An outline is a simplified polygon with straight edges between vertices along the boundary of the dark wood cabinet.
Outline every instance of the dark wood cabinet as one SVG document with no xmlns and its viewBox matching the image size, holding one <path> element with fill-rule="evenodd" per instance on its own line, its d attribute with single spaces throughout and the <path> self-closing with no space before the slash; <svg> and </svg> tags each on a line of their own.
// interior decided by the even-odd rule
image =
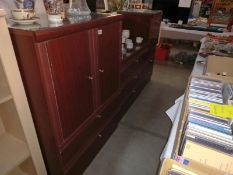
<svg viewBox="0 0 233 175">
<path fill-rule="evenodd" d="M 49 174 L 55 175 L 62 174 L 80 174 L 84 170 L 80 164 L 87 164 L 87 162 L 80 162 L 83 156 L 93 143 L 103 139 L 104 135 L 111 135 L 103 132 L 107 125 L 111 123 L 112 115 L 104 115 L 105 109 L 118 94 L 119 84 L 119 67 L 121 55 L 121 43 L 122 15 L 97 15 L 86 21 L 78 21 L 73 24 L 64 22 L 64 26 L 52 28 L 48 27 L 35 30 L 16 29 L 12 28 L 10 30 L 14 46 L 30 105 L 45 161 Z M 23 46 L 29 46 L 27 49 Z"/>
<path fill-rule="evenodd" d="M 153 68 L 153 55 L 158 28 L 156 23 L 153 23 L 155 15 L 160 20 L 161 14 L 160 12 L 145 14 L 139 13 L 137 18 L 131 18 L 131 13 L 126 13 L 122 12 L 123 15 L 119 14 L 113 15 L 94 15 L 86 19 L 74 21 L 64 21 L 63 26 L 53 27 L 49 27 L 45 17 L 41 17 L 41 24 L 40 28 L 33 29 L 16 26 L 10 27 L 10 32 L 23 81 L 39 140 L 48 173 L 51 175 L 77 175 L 81 174 L 103 145 L 117 126 L 118 122 L 136 98 L 150 78 Z M 122 36 L 122 20 L 124 28 L 130 20 L 130 25 L 136 25 L 131 28 L 133 36 L 142 36 L 146 39 L 139 47 L 122 58 L 121 50 L 122 46 L 121 40 Z M 145 22 L 143 27 L 141 21 Z"/>
<path fill-rule="evenodd" d="M 137 36 L 144 37 L 142 44 L 136 46 L 133 51 L 129 52 L 124 55 L 120 65 L 120 86 L 121 108 L 121 113 L 124 114 L 140 93 L 144 87 L 150 80 L 153 71 L 154 57 L 154 52 L 158 37 L 162 15 L 161 11 L 132 12 L 130 11 L 120 11 L 119 13 L 124 16 L 123 25 L 123 29 L 126 29 L 130 30 L 130 37 L 133 41 Z M 120 114 L 120 119 L 122 116 Z"/>
<path fill-rule="evenodd" d="M 93 93 L 94 84 L 92 80 L 93 75 L 91 68 L 91 53 L 89 45 L 91 44 L 91 39 L 89 35 L 89 30 L 83 31 L 60 38 L 49 40 L 46 44 L 51 71 L 52 81 L 56 97 L 57 104 L 54 104 L 53 108 L 58 110 L 59 116 L 56 120 L 60 121 L 56 128 L 61 130 L 62 140 L 70 139 L 69 138 L 82 123 L 86 121 L 89 116 L 94 112 L 94 98 L 93 100 L 94 91 Z"/>
<path fill-rule="evenodd" d="M 121 52 L 119 52 L 121 49 L 121 26 L 116 23 L 112 23 L 114 24 L 107 25 L 100 28 L 98 28 L 97 33 L 97 44 L 96 42 L 97 49 L 98 65 L 97 75 L 99 79 L 99 85 L 98 83 L 99 89 L 99 101 L 100 105 L 102 104 L 118 89 L 119 85 L 119 59 L 121 55 Z"/>
</svg>

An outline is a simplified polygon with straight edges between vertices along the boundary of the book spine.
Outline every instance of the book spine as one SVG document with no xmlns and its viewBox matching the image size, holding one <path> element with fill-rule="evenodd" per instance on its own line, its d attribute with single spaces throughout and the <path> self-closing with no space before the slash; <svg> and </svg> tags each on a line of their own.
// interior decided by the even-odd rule
<svg viewBox="0 0 233 175">
<path fill-rule="evenodd" d="M 194 136 L 188 135 L 186 135 L 186 139 L 187 139 L 194 142 L 198 143 L 205 146 L 212 147 L 210 148 L 216 149 L 227 154 L 233 155 L 233 147 L 230 147 L 219 144 L 215 142 L 210 141 L 204 138 Z"/>
<path fill-rule="evenodd" d="M 222 137 L 226 139 L 233 140 L 233 139 L 232 135 L 230 135 L 216 131 L 212 129 L 206 128 L 196 124 L 192 123 L 189 122 L 188 125 L 188 129 L 189 127 L 194 129 L 197 130 L 201 130 L 203 132 L 210 133 L 214 135 L 216 135 Z"/>
<path fill-rule="evenodd" d="M 195 124 L 211 129 L 216 130 L 214 131 L 218 131 L 229 135 L 232 135 L 232 131 L 231 130 L 217 125 L 213 123 L 208 122 L 200 120 L 196 118 L 194 118 L 190 116 L 189 118 L 188 116 L 188 121 Z"/>
</svg>

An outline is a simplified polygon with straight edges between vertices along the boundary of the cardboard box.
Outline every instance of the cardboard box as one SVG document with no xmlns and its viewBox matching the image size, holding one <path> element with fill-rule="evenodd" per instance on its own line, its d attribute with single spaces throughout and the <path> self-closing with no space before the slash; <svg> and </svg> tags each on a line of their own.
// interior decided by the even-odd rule
<svg viewBox="0 0 233 175">
<path fill-rule="evenodd" d="M 190 76 L 189 81 L 189 82 L 186 88 L 184 101 L 183 105 L 180 119 L 177 132 L 176 135 L 176 137 L 173 149 L 173 154 L 171 155 L 178 155 L 178 152 L 180 144 L 182 133 L 185 123 L 186 119 L 187 121 L 188 105 L 188 92 L 190 80 L 193 78 L 191 77 L 203 78 L 211 80 L 219 80 L 223 83 L 233 83 L 233 77 L 228 77 L 230 76 L 225 77 L 219 76 L 216 75 L 215 77 L 211 76 L 202 75 L 196 76 L 196 75 L 194 76 Z M 202 163 L 197 163 L 199 164 L 204 167 L 202 168 L 205 169 L 213 168 L 209 166 L 213 165 L 211 164 L 212 165 Z M 191 160 L 193 163 L 193 161 L 197 162 L 195 160 Z M 186 159 L 188 158 L 184 156 L 185 160 Z M 197 151 L 197 155 L 199 152 L 200 151 Z M 208 173 L 212 175 L 214 174 L 210 173 Z M 198 167 L 197 170 L 199 170 Z M 232 158 L 233 160 L 233 157 L 231 157 Z M 224 174 L 223 172 L 222 174 Z M 162 173 L 161 175 L 163 175 Z M 233 59 L 232 60 L 233 62 Z"/>
<path fill-rule="evenodd" d="M 204 71 L 204 75 L 214 78 L 219 78 L 217 79 L 224 80 L 233 81 L 233 58 L 229 57 L 212 56 L 208 56 L 206 66 Z"/>
<path fill-rule="evenodd" d="M 193 175 L 225 175 L 225 173 L 221 171 L 211 167 L 204 166 L 204 165 L 194 161 L 189 161 L 191 162 L 187 165 L 184 165 L 174 160 L 170 159 L 164 159 L 163 164 L 162 162 L 162 167 L 161 167 L 159 175 L 167 175 L 167 173 L 171 168 L 176 169 L 177 167 L 181 170 L 187 171 L 186 172 L 185 174 L 189 175 L 192 174 L 193 172 Z M 189 173 L 190 171 L 190 174 Z"/>
<path fill-rule="evenodd" d="M 186 141 L 186 142 L 184 150 L 183 155 L 185 158 L 193 160 L 201 163 L 207 166 L 213 167 L 225 172 L 225 173 L 232 174 L 233 172 L 233 159 L 232 155 L 229 155 L 216 150 L 209 147 L 204 146 L 194 142 L 187 140 Z"/>
</svg>

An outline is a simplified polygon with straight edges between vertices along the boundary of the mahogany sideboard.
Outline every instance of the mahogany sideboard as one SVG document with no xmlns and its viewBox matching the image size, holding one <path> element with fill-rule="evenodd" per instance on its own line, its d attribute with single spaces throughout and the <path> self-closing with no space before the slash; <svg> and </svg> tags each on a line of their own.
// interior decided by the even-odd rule
<svg viewBox="0 0 233 175">
<path fill-rule="evenodd" d="M 161 21 L 161 11 L 148 14 L 140 13 L 135 22 L 135 26 L 139 24 L 138 19 L 142 17 L 142 22 L 146 23 L 137 34 L 137 27 L 128 27 L 134 33 L 133 37 L 139 35 L 144 37 L 143 43 L 132 51 L 123 56 L 121 52 L 122 46 L 121 42 L 122 34 L 122 28 L 127 28 L 127 24 L 133 24 L 135 19 L 128 16 L 129 13 L 119 12 L 123 14 L 94 14 L 91 16 L 80 19 L 73 18 L 64 21 L 62 25 L 49 24 L 46 16 L 41 16 L 39 22 L 30 26 L 22 26 L 13 24 L 9 28 L 21 74 L 32 114 L 46 167 L 49 175 L 77 175 L 82 173 L 116 128 L 119 121 L 145 85 L 150 79 L 153 68 L 153 56 L 156 38 L 158 33 L 159 26 L 155 21 Z"/>
</svg>

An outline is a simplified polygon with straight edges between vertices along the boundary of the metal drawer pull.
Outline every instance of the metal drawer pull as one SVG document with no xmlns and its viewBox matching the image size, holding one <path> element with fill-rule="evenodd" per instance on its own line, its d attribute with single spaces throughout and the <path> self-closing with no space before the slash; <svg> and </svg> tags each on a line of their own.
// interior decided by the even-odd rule
<svg viewBox="0 0 233 175">
<path fill-rule="evenodd" d="M 89 81 L 90 80 L 91 80 L 95 79 L 91 76 L 88 76 Z"/>
<path fill-rule="evenodd" d="M 99 71 L 100 73 L 104 73 L 104 70 L 103 69 L 99 69 Z"/>
<path fill-rule="evenodd" d="M 136 90 L 132 90 L 132 93 L 136 93 Z"/>
<path fill-rule="evenodd" d="M 97 33 L 98 35 L 102 35 L 103 34 L 103 30 L 99 29 L 98 28 Z"/>
<path fill-rule="evenodd" d="M 102 134 L 98 134 L 98 137 L 101 138 L 102 138 Z"/>
<path fill-rule="evenodd" d="M 96 115 L 96 119 L 97 118 L 101 119 L 103 117 L 100 115 Z"/>
<path fill-rule="evenodd" d="M 147 60 L 151 63 L 154 61 L 151 59 Z"/>
</svg>

